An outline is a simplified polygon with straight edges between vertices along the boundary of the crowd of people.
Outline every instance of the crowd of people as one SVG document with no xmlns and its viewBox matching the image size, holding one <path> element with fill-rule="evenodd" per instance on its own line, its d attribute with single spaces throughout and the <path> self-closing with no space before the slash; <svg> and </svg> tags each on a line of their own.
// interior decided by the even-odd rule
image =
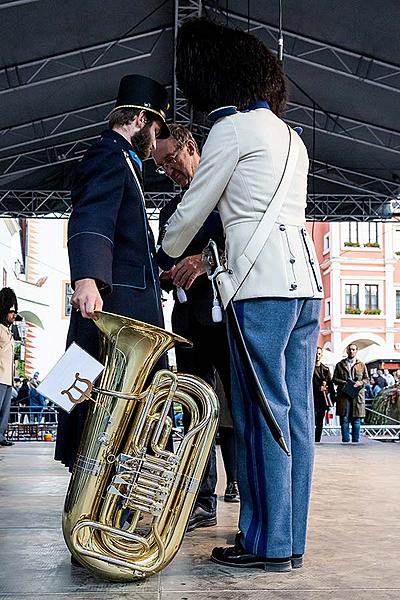
<svg viewBox="0 0 400 600">
<path fill-rule="evenodd" d="M 350 429 L 351 431 L 351 442 L 356 443 L 360 442 L 361 424 L 366 415 L 366 402 L 372 400 L 385 388 L 400 382 L 400 371 L 396 370 L 394 375 L 387 370 L 376 369 L 370 376 L 365 364 L 357 358 L 358 346 L 354 343 L 350 343 L 346 349 L 347 357 L 341 360 L 335 367 L 332 377 L 329 367 L 321 363 L 323 351 L 321 347 L 317 348 L 313 379 L 313 391 L 315 422 L 315 442 L 320 442 L 324 420 L 332 407 L 336 404 L 336 415 L 340 420 L 342 442 L 346 443 L 350 442 Z"/>
</svg>

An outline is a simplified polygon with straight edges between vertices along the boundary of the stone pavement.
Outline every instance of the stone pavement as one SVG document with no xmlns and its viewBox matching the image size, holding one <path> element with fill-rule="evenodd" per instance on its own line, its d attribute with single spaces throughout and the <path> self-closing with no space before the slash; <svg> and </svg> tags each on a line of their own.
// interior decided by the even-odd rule
<svg viewBox="0 0 400 600">
<path fill-rule="evenodd" d="M 217 527 L 196 530 L 186 536 L 181 549 L 174 561 L 160 574 L 138 584 L 114 584 L 95 579 L 80 568 L 72 567 L 62 536 L 60 524 L 63 499 L 68 479 L 67 471 L 52 460 L 53 443 L 21 442 L 12 447 L 0 448 L 0 599 L 5 600 L 39 599 L 48 600 L 196 600 L 400 600 L 400 444 L 365 441 L 358 445 L 343 445 L 331 439 L 320 444 L 317 449 L 308 548 L 304 568 L 283 574 L 267 573 L 257 569 L 241 570 L 219 566 L 209 561 L 209 554 L 213 546 L 232 541 L 236 530 L 237 506 L 219 501 Z M 224 473 L 219 463 L 220 481 L 219 494 L 224 490 Z"/>
</svg>

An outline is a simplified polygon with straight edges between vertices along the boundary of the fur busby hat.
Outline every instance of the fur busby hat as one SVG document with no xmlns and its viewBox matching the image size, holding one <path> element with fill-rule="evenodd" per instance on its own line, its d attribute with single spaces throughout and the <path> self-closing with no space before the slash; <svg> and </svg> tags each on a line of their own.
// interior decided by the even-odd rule
<svg viewBox="0 0 400 600">
<path fill-rule="evenodd" d="M 163 139 L 170 137 L 170 132 L 166 122 L 166 112 L 169 108 L 168 95 L 167 91 L 164 86 L 152 79 L 141 75 L 134 74 L 124 76 L 120 82 L 118 94 L 115 106 L 108 116 L 108 119 L 115 110 L 123 108 L 136 109 L 141 109 L 154 114 L 154 118 L 160 122 L 161 128 L 158 138 Z"/>
<path fill-rule="evenodd" d="M 258 100 L 267 100 L 273 112 L 280 116 L 284 110 L 286 98 L 286 86 L 284 76 L 275 56 L 260 40 L 253 35 L 238 29 L 234 29 L 200 18 L 189 21 L 181 26 L 177 39 L 176 74 L 179 86 L 194 110 L 209 112 L 221 106 L 233 105 L 240 109 L 244 109 L 251 103 Z"/>
<path fill-rule="evenodd" d="M 18 304 L 16 295 L 13 289 L 5 287 L 0 290 L 0 323 L 5 324 L 7 315 L 13 309 L 17 314 L 18 310 Z"/>
</svg>

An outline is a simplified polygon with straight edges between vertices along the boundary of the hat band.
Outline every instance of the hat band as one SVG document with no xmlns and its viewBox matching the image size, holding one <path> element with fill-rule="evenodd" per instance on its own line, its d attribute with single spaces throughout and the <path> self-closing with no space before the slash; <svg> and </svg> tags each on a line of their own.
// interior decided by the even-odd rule
<svg viewBox="0 0 400 600">
<path fill-rule="evenodd" d="M 159 116 L 164 123 L 166 122 L 166 116 L 164 112 L 162 110 L 158 111 L 154 109 L 145 106 L 129 104 L 127 105 L 121 105 L 114 107 L 114 109 L 108 114 L 106 118 L 108 119 L 114 111 L 123 108 L 134 108 L 138 109 L 143 110 L 146 112 L 151 112 Z"/>
</svg>

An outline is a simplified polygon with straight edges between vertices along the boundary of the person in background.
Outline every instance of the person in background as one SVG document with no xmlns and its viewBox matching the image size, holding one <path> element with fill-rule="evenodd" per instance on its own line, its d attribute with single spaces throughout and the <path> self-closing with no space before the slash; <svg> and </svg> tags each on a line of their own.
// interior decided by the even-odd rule
<svg viewBox="0 0 400 600">
<path fill-rule="evenodd" d="M 30 379 L 29 381 L 29 385 L 32 390 L 32 388 L 36 389 L 39 385 L 40 384 L 39 377 L 39 373 L 37 370 Z"/>
<path fill-rule="evenodd" d="M 382 389 L 388 386 L 388 384 L 386 379 L 384 376 L 382 369 L 378 369 L 376 373 L 377 381 L 379 385 Z"/>
<path fill-rule="evenodd" d="M 336 415 L 340 417 L 341 430 L 342 434 L 342 441 L 346 443 L 350 442 L 350 424 L 351 428 L 352 442 L 358 443 L 360 441 L 361 419 L 365 417 L 365 385 L 369 384 L 370 379 L 365 364 L 356 358 L 358 348 L 356 344 L 352 343 L 346 348 L 347 358 L 343 359 L 336 365 L 333 376 L 333 381 L 337 386 Z M 346 391 L 346 386 L 352 383 L 355 389 L 359 389 L 358 394 L 356 390 L 353 398 Z"/>
<path fill-rule="evenodd" d="M 0 446 L 10 446 L 14 443 L 7 439 L 5 435 L 9 420 L 12 392 L 14 373 L 14 341 L 12 331 L 12 327 L 15 322 L 18 311 L 17 299 L 15 293 L 11 288 L 6 287 L 0 290 Z"/>
<path fill-rule="evenodd" d="M 13 386 L 11 392 L 11 406 L 9 422 L 14 423 L 18 422 L 19 416 L 19 411 L 17 397 L 18 399 L 18 392 L 22 384 L 20 377 L 14 377 Z"/>
<path fill-rule="evenodd" d="M 314 402 L 315 424 L 315 442 L 320 442 L 323 428 L 323 423 L 326 413 L 336 400 L 336 395 L 330 372 L 329 367 L 321 363 L 322 351 L 322 347 L 317 347 L 316 356 L 316 360 L 313 377 L 313 394 Z"/>
<path fill-rule="evenodd" d="M 379 385 L 379 378 L 377 375 L 373 375 L 371 379 L 372 394 L 374 399 L 380 392 L 381 392 L 383 388 Z"/>
<path fill-rule="evenodd" d="M 387 386 L 391 386 L 395 384 L 395 379 L 388 369 L 384 369 L 383 376 L 386 381 L 387 385 Z"/>
<path fill-rule="evenodd" d="M 21 386 L 18 391 L 17 401 L 19 409 L 20 423 L 24 423 L 26 414 L 29 422 L 30 418 L 30 394 L 29 381 L 27 378 L 23 378 Z"/>
</svg>

